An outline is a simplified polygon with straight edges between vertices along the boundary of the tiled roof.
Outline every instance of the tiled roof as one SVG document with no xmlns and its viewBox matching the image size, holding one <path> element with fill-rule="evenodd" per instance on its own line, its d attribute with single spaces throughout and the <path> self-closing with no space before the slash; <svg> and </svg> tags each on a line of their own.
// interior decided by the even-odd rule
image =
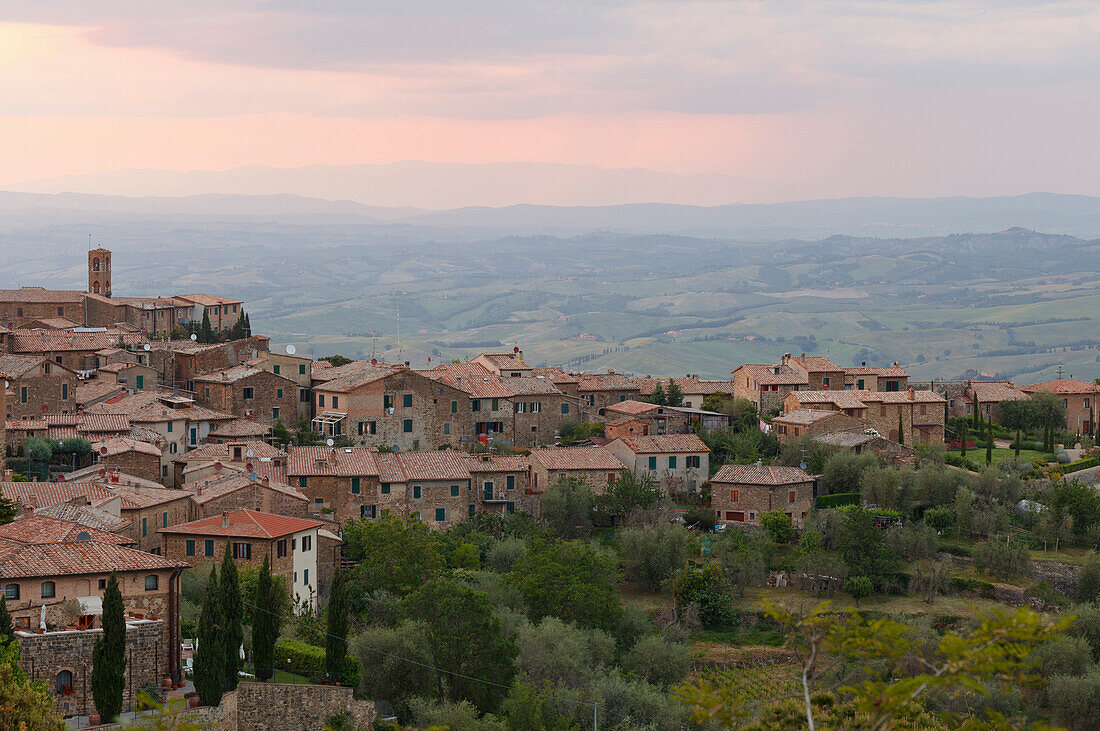
<svg viewBox="0 0 1100 731">
<path fill-rule="evenodd" d="M 127 344 L 145 343 L 145 338 L 141 333 L 103 332 L 38 331 L 13 331 L 9 337 L 10 348 L 13 353 L 32 353 L 70 351 L 95 351 L 119 342 L 120 338 Z"/>
<path fill-rule="evenodd" d="M 183 498 L 189 498 L 188 494 L 183 490 L 167 488 L 162 486 L 153 487 L 133 485 L 120 484 L 112 490 L 121 497 L 123 509 L 141 509 L 164 504 Z"/>
<path fill-rule="evenodd" d="M 65 317 L 59 316 L 54 317 L 40 318 L 35 318 L 32 322 L 37 324 L 46 329 L 71 329 L 80 326 L 80 323 Z"/>
<path fill-rule="evenodd" d="M 532 450 L 529 456 L 532 461 L 538 461 L 546 470 L 623 470 L 624 466 L 607 448 L 600 446 L 594 447 L 546 447 Z"/>
<path fill-rule="evenodd" d="M 368 448 L 362 447 L 333 448 L 325 446 L 296 446 L 290 445 L 287 452 L 287 474 L 292 477 L 328 475 L 345 477 L 374 476 L 380 474 L 375 459 L 376 455 Z"/>
<path fill-rule="evenodd" d="M 1022 386 L 1021 385 L 1020 390 L 1030 393 L 1041 392 L 1048 392 L 1060 394 L 1072 394 L 1095 393 L 1100 392 L 1100 387 L 1094 383 L 1087 382 L 1075 379 L 1063 379 Z"/>
<path fill-rule="evenodd" d="M 191 493 L 192 500 L 200 505 L 241 489 L 248 488 L 254 484 L 262 489 L 269 489 L 282 494 L 287 497 L 305 502 L 309 499 L 297 488 L 276 480 L 270 480 L 265 483 L 262 479 L 252 480 L 249 476 L 242 473 L 233 473 L 212 476 L 186 484 L 183 488 Z"/>
<path fill-rule="evenodd" d="M 678 434 L 676 435 L 660 435 L 625 437 L 619 437 L 620 441 L 637 454 L 696 453 L 709 453 L 709 449 L 703 441 L 695 434 Z"/>
<path fill-rule="evenodd" d="M 376 453 L 374 459 L 379 471 L 379 478 L 381 483 L 403 483 L 407 479 L 400 459 L 397 453 Z"/>
<path fill-rule="evenodd" d="M 885 392 L 881 391 L 871 392 L 856 392 L 864 394 L 863 398 L 864 402 L 871 403 L 881 402 L 894 404 L 910 402 L 921 403 L 945 403 L 946 399 L 930 390 L 919 390 L 913 389 L 911 394 L 907 391 Z"/>
<path fill-rule="evenodd" d="M 208 373 L 194 378 L 195 382 L 224 383 L 232 383 L 262 373 L 271 373 L 262 368 L 246 365 L 239 365 Z M 287 381 L 291 380 L 280 375 L 272 374 L 277 378 L 281 378 Z"/>
<path fill-rule="evenodd" d="M 176 458 L 176 461 L 183 461 L 192 462 L 206 460 L 229 460 L 231 446 L 242 446 L 242 458 L 255 461 L 265 458 L 273 459 L 278 458 L 286 458 L 288 454 L 274 446 L 265 442 L 257 440 L 248 440 L 222 444 L 212 443 L 203 444 Z M 246 456 L 247 451 L 252 451 L 252 457 Z"/>
<path fill-rule="evenodd" d="M 462 453 L 463 457 L 467 460 L 467 468 L 470 473 L 491 472 L 521 472 L 526 470 L 527 466 L 526 458 L 519 455 L 499 455 L 495 454 L 489 455 Z"/>
<path fill-rule="evenodd" d="M 120 545 L 130 545 L 134 543 L 132 539 L 107 531 L 83 525 L 77 522 L 42 515 L 36 512 L 34 515 L 17 519 L 10 523 L 0 526 L 0 538 L 6 539 L 26 544 L 50 544 L 78 540 L 79 534 L 86 534 L 85 540 L 89 540 Z"/>
<path fill-rule="evenodd" d="M 119 545 L 94 541 L 74 541 L 47 545 L 37 544 L 27 545 L 20 549 L 0 558 L 0 576 L 7 578 L 21 578 L 109 573 L 113 571 L 124 572 L 151 571 L 189 567 L 186 563 L 172 560 L 153 554 Z"/>
<path fill-rule="evenodd" d="M 176 295 L 176 299 L 187 300 L 205 306 L 213 306 L 225 304 L 240 304 L 241 300 L 232 299 L 220 296 L 207 294 L 198 293 L 194 294 Z"/>
<path fill-rule="evenodd" d="M 64 503 L 59 505 L 37 508 L 34 515 L 54 518 L 69 521 L 100 530 L 115 533 L 132 525 L 130 521 L 102 510 L 89 506 L 76 505 L 71 503 Z"/>
<path fill-rule="evenodd" d="M 828 410 L 816 409 L 797 409 L 777 416 L 773 421 L 788 424 L 805 425 L 809 425 L 834 416 L 842 412 Z"/>
<path fill-rule="evenodd" d="M 7 432 L 30 431 L 43 431 L 47 429 L 47 425 L 44 418 L 34 418 L 30 419 L 5 419 L 5 428 Z"/>
<path fill-rule="evenodd" d="M 842 430 L 844 431 L 831 432 L 813 437 L 813 439 L 819 442 L 836 446 L 850 448 L 870 442 L 882 437 L 877 437 L 864 431 L 854 430 Z"/>
<path fill-rule="evenodd" d="M 169 394 L 150 391 L 141 391 L 119 399 L 92 405 L 84 413 L 105 414 L 124 414 L 129 416 L 131 422 L 144 423 L 154 423 L 179 420 L 198 421 L 228 421 L 237 418 L 231 415 L 205 408 L 194 403 L 182 408 L 174 408 L 159 400 L 163 398 L 170 398 Z"/>
<path fill-rule="evenodd" d="M 16 379 L 37 366 L 44 360 L 44 356 L 28 355 L 17 355 L 8 354 L 0 356 L 0 378 Z"/>
<path fill-rule="evenodd" d="M 421 480 L 469 480 L 471 476 L 466 461 L 459 452 L 449 450 L 424 452 L 416 451 L 399 453 L 398 457 L 408 481 Z"/>
<path fill-rule="evenodd" d="M 804 471 L 795 467 L 748 465 L 724 465 L 711 479 L 711 483 L 727 483 L 757 485 L 783 485 L 809 482 L 813 479 Z"/>
<path fill-rule="evenodd" d="M 448 370 L 435 369 L 416 372 L 420 374 L 468 394 L 475 398 L 513 398 L 517 396 L 546 395 L 561 395 L 552 380 L 544 377 L 504 377 L 493 374 L 456 375 Z"/>
<path fill-rule="evenodd" d="M 93 450 L 100 458 L 114 456 L 130 452 L 135 452 L 161 457 L 161 450 L 153 444 L 123 437 L 97 441 L 91 445 Z M 106 448 L 106 452 L 101 451 Z"/>
<path fill-rule="evenodd" d="M 484 358 L 492 363 L 500 369 L 509 370 L 529 370 L 532 368 L 527 363 L 523 361 L 522 354 L 517 354 L 513 352 L 506 352 L 502 353 L 484 353 L 479 356 Z"/>
<path fill-rule="evenodd" d="M 168 296 L 115 296 L 112 298 L 114 302 L 144 309 L 157 308 L 165 308 L 188 307 L 192 306 L 192 303 L 176 297 Z"/>
<path fill-rule="evenodd" d="M 85 498 L 93 504 L 99 504 L 115 496 L 110 489 L 90 481 L 69 481 L 67 482 L 0 482 L 0 496 L 24 505 L 33 505 L 37 507 L 46 507 L 69 502 L 79 498 Z"/>
<path fill-rule="evenodd" d="M 785 365 L 748 364 L 744 364 L 736 370 L 744 370 L 748 376 L 759 384 L 774 385 L 803 385 L 809 382 L 805 374 Z"/>
<path fill-rule="evenodd" d="M 83 291 L 69 290 L 50 290 L 40 287 L 29 286 L 16 289 L 0 290 L 0 302 L 52 303 L 64 304 L 73 303 L 81 303 L 85 295 Z"/>
<path fill-rule="evenodd" d="M 324 380 L 316 388 L 331 391 L 339 391 L 343 392 L 353 390 L 365 385 L 385 378 L 404 369 L 404 367 L 380 363 L 373 365 L 368 361 L 356 361 L 342 366 L 322 371 L 313 377 Z"/>
<path fill-rule="evenodd" d="M 841 409 L 858 409 L 867 407 L 863 397 L 872 392 L 851 390 L 846 391 L 822 390 L 798 391 L 793 393 L 799 404 L 829 404 Z"/>
<path fill-rule="evenodd" d="M 606 374 L 578 374 L 578 390 L 590 392 L 603 391 L 632 390 L 639 390 L 632 378 L 616 373 L 608 373 Z"/>
<path fill-rule="evenodd" d="M 131 429 L 130 418 L 124 414 L 99 414 L 79 413 L 76 425 L 79 432 L 86 433 L 127 433 Z M 55 415 L 46 415 L 46 420 L 48 424 Z"/>
<path fill-rule="evenodd" d="M 79 482 L 89 481 L 110 491 L 110 496 L 122 498 L 123 506 L 128 509 L 136 507 L 135 503 L 129 501 L 119 493 L 114 492 L 114 488 L 122 486 L 133 486 L 155 490 L 159 492 L 168 490 L 158 482 L 138 477 L 121 471 L 117 468 L 99 462 L 66 474 L 65 478 L 70 481 Z"/>
<path fill-rule="evenodd" d="M 271 431 L 271 425 L 249 419 L 235 419 L 220 424 L 209 432 L 209 436 L 216 437 L 264 437 Z"/>
<path fill-rule="evenodd" d="M 667 392 L 670 380 L 676 384 L 684 395 L 708 395 L 714 393 L 723 393 L 732 395 L 734 391 L 734 385 L 732 380 L 706 380 L 691 376 L 665 379 L 646 377 L 633 379 L 638 386 L 641 393 L 645 395 L 652 394 L 658 384 Z"/>
<path fill-rule="evenodd" d="M 883 367 L 875 367 L 861 366 L 844 368 L 845 374 L 853 376 L 868 375 L 872 375 L 880 377 L 894 377 L 901 378 L 910 376 L 907 372 L 896 363 L 891 366 Z"/>
<path fill-rule="evenodd" d="M 576 384 L 580 382 L 580 377 L 576 375 L 567 373 L 562 369 L 557 367 L 537 367 L 532 369 L 532 375 L 536 377 L 541 376 L 549 378 L 556 384 Z"/>
<path fill-rule="evenodd" d="M 97 371 L 101 372 L 116 373 L 136 367 L 142 367 L 141 364 L 127 361 L 116 361 L 118 362 L 109 363 L 98 367 Z"/>
<path fill-rule="evenodd" d="M 76 401 L 79 406 L 96 402 L 121 394 L 125 390 L 123 385 L 117 382 L 97 379 L 81 381 L 74 392 Z"/>
<path fill-rule="evenodd" d="M 985 403 L 1011 401 L 1028 399 L 1030 395 L 1015 387 L 1010 381 L 971 381 L 971 389 L 980 402 Z"/>
<path fill-rule="evenodd" d="M 789 358 L 788 363 L 793 363 L 809 372 L 830 372 L 840 371 L 844 370 L 832 362 L 827 358 L 819 356 L 800 356 Z"/>
<path fill-rule="evenodd" d="M 161 533 L 236 537 L 275 538 L 322 526 L 321 521 L 276 515 L 243 509 L 157 530 Z M 228 521 L 228 527 L 222 523 Z"/>
<path fill-rule="evenodd" d="M 660 406 L 650 403 L 629 399 L 625 401 L 611 404 L 606 407 L 606 411 L 632 415 L 638 415 L 657 410 Z"/>
</svg>

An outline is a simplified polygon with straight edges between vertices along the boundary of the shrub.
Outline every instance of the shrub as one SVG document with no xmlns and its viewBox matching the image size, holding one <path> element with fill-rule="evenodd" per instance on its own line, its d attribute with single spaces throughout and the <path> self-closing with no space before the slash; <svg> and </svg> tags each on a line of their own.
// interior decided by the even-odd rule
<svg viewBox="0 0 1100 731">
<path fill-rule="evenodd" d="M 816 500 L 816 507 L 819 509 L 826 509 L 839 507 L 847 505 L 859 505 L 861 498 L 861 493 L 846 492 L 819 496 Z"/>
<path fill-rule="evenodd" d="M 275 668 L 309 678 L 318 677 L 324 674 L 324 668 L 325 652 L 324 648 L 308 644 L 304 642 L 284 637 L 276 641 L 275 650 Z"/>
<path fill-rule="evenodd" d="M 732 609 L 730 596 L 725 590 L 716 564 L 711 563 L 703 566 L 691 565 L 685 567 L 676 578 L 675 591 L 678 606 L 684 611 L 692 604 L 698 606 L 700 622 L 708 629 L 720 629 L 732 625 L 736 617 Z"/>
<path fill-rule="evenodd" d="M 1055 719 L 1068 728 L 1084 730 L 1100 728 L 1100 670 L 1095 670 L 1088 675 L 1079 677 L 1069 676 L 1057 676 L 1049 679 L 1048 692 L 1049 703 L 1053 710 Z"/>
<path fill-rule="evenodd" d="M 1027 546 L 1021 542 L 1010 540 L 1006 542 L 998 539 L 982 542 L 975 550 L 975 566 L 980 570 L 995 577 L 1007 579 L 1030 574 L 1031 568 Z"/>
<path fill-rule="evenodd" d="M 955 576 L 950 579 L 951 589 L 957 593 L 973 592 L 978 594 L 984 598 L 994 598 L 995 594 L 995 589 L 993 585 L 984 581 L 968 578 Z"/>
<path fill-rule="evenodd" d="M 944 530 L 953 526 L 955 521 L 955 515 L 950 509 L 942 507 L 937 507 L 926 510 L 923 516 L 923 521 L 930 526 L 938 530 Z"/>
<path fill-rule="evenodd" d="M 656 525 L 622 530 L 618 536 L 618 552 L 627 577 L 652 591 L 659 590 L 664 582 L 674 575 L 685 563 L 689 555 L 692 541 L 690 534 L 677 525 L 665 523 Z"/>
<path fill-rule="evenodd" d="M 711 509 L 700 507 L 688 511 L 684 516 L 685 524 L 689 526 L 696 525 L 700 530 L 707 531 L 713 530 L 716 522 L 714 513 Z"/>
<path fill-rule="evenodd" d="M 494 571 L 501 573 L 507 573 L 527 552 L 526 544 L 521 539 L 509 537 L 495 543 L 489 551 L 487 557 L 487 564 Z"/>
<path fill-rule="evenodd" d="M 672 685 L 683 682 L 690 669 L 690 648 L 686 643 L 674 642 L 662 635 L 652 634 L 640 639 L 634 647 L 623 659 L 622 665 L 625 670 L 653 684 L 666 689 Z"/>
<path fill-rule="evenodd" d="M 1059 675 L 1067 675 L 1076 676 L 1086 674 L 1092 662 L 1090 646 L 1084 638 L 1078 637 L 1063 637 L 1055 641 L 1045 644 L 1036 649 L 1035 656 L 1039 664 L 1040 674 L 1044 677 L 1049 678 Z"/>
<path fill-rule="evenodd" d="M 843 587 L 844 591 L 850 595 L 856 600 L 857 604 L 859 600 L 871 594 L 873 587 L 871 580 L 865 576 L 851 576 L 845 580 Z"/>
<path fill-rule="evenodd" d="M 1092 556 L 1086 564 L 1082 566 L 1078 573 L 1078 596 L 1082 601 L 1091 602 L 1100 597 L 1100 557 Z"/>
<path fill-rule="evenodd" d="M 780 545 L 784 545 L 791 542 L 794 536 L 794 531 L 789 517 L 781 511 L 769 511 L 761 514 L 760 519 L 761 525 L 771 538 L 773 542 Z"/>
</svg>

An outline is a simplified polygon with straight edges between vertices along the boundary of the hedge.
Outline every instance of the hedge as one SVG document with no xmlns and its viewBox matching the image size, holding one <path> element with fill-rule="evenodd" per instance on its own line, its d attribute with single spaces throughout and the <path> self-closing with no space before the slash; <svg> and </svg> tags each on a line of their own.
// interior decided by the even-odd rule
<svg viewBox="0 0 1100 731">
<path fill-rule="evenodd" d="M 953 590 L 958 593 L 972 592 L 977 593 L 982 597 L 991 599 L 995 597 L 995 588 L 991 583 L 975 579 L 960 577 L 956 576 L 951 578 L 951 585 Z"/>
<path fill-rule="evenodd" d="M 861 493 L 835 493 L 833 494 L 818 496 L 816 500 L 816 507 L 820 509 L 835 508 L 848 505 L 858 505 L 861 500 Z"/>
<path fill-rule="evenodd" d="M 325 675 L 325 652 L 324 648 L 289 638 L 280 638 L 275 644 L 275 668 L 296 674 L 311 679 L 319 679 Z M 354 688 L 358 686 L 361 676 L 361 663 L 358 657 L 350 654 L 345 657 L 339 680 L 341 685 Z"/>
<path fill-rule="evenodd" d="M 1060 466 L 1059 469 L 1063 474 L 1067 474 L 1100 465 L 1100 457 L 1091 457 L 1078 461 Z"/>
</svg>

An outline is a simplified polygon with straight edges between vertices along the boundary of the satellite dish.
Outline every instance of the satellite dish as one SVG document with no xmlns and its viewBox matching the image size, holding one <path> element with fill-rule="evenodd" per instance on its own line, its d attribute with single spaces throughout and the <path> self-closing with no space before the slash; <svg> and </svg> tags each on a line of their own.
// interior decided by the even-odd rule
<svg viewBox="0 0 1100 731">
<path fill-rule="evenodd" d="M 10 387 L 9 381 L 5 380 L 4 383 L 4 385 L 5 389 L 9 387 Z"/>
<path fill-rule="evenodd" d="M 107 446 L 101 446 L 100 450 L 99 450 L 102 455 L 107 455 L 109 450 Z"/>
<path fill-rule="evenodd" d="M 292 344 L 290 344 L 286 346 L 285 350 L 288 355 L 294 355 L 296 352 L 296 347 Z"/>
<path fill-rule="evenodd" d="M 106 476 L 107 472 L 106 468 L 101 468 L 99 471 L 99 475 L 102 476 Z"/>
<path fill-rule="evenodd" d="M 371 365 L 373 366 L 377 365 L 377 359 L 373 358 L 371 360 Z"/>
<path fill-rule="evenodd" d="M 216 461 L 213 466 L 215 470 L 216 471 L 220 471 L 223 467 L 222 463 L 220 461 Z"/>
<path fill-rule="evenodd" d="M 246 469 L 251 473 L 253 473 L 254 467 L 253 463 L 249 462 L 247 463 L 246 464 Z"/>
<path fill-rule="evenodd" d="M 189 338 L 193 341 L 197 341 L 197 334 L 192 333 Z"/>
<path fill-rule="evenodd" d="M 151 349 L 151 345 L 147 343 L 143 346 L 143 349 L 146 351 L 150 351 Z"/>
<path fill-rule="evenodd" d="M 394 453 L 399 452 L 399 445 L 393 445 L 392 450 Z"/>
<path fill-rule="evenodd" d="M 245 456 L 249 458 L 253 457 L 255 452 L 251 449 L 247 449 L 245 452 Z"/>
<path fill-rule="evenodd" d="M 60 474 L 58 475 L 57 476 L 57 482 L 65 482 L 66 480 L 65 475 L 61 474 Z"/>
<path fill-rule="evenodd" d="M 332 447 L 334 444 L 334 439 L 330 438 L 326 440 L 326 442 L 327 446 Z"/>
<path fill-rule="evenodd" d="M 253 471 L 252 470 L 249 474 L 249 479 L 254 482 L 258 480 L 257 472 Z"/>
</svg>

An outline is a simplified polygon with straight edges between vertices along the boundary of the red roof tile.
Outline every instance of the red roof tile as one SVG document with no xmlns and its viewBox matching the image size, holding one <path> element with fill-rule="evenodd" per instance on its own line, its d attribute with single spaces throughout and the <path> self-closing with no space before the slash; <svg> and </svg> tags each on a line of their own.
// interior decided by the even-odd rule
<svg viewBox="0 0 1100 731">
<path fill-rule="evenodd" d="M 696 453 L 710 453 L 709 447 L 695 434 L 681 434 L 679 435 L 662 435 L 623 437 L 617 439 L 637 454 Z"/>
<path fill-rule="evenodd" d="M 328 475 L 344 477 L 377 476 L 379 472 L 374 453 L 369 448 L 361 447 L 333 448 L 325 446 L 297 446 L 289 445 L 287 455 L 287 474 L 292 477 Z"/>
<path fill-rule="evenodd" d="M 10 523 L 0 526 L 0 538 L 11 540 L 26 544 L 49 544 L 76 541 L 81 534 L 86 534 L 84 540 L 89 540 L 120 545 L 132 545 L 135 541 L 126 537 L 71 521 L 36 514 L 31 516 L 20 518 Z"/>
<path fill-rule="evenodd" d="M 801 469 L 794 467 L 747 465 L 724 465 L 711 479 L 711 483 L 723 483 L 772 486 L 810 482 L 813 478 Z"/>
<path fill-rule="evenodd" d="M 532 461 L 536 461 L 546 469 L 551 471 L 566 470 L 623 470 L 624 466 L 606 447 L 597 446 L 593 447 L 546 447 L 532 450 L 529 456 Z"/>
<path fill-rule="evenodd" d="M 0 558 L 0 576 L 7 578 L 22 578 L 92 574 L 106 574 L 112 571 L 124 572 L 151 571 L 189 567 L 186 563 L 172 560 L 150 553 L 110 543 L 91 541 L 74 541 L 64 543 L 27 545 Z"/>
<path fill-rule="evenodd" d="M 1020 390 L 1028 393 L 1043 392 L 1049 392 L 1059 394 L 1087 394 L 1100 392 L 1100 388 L 1097 384 L 1075 379 L 1063 379 L 1022 386 Z"/>
<path fill-rule="evenodd" d="M 158 529 L 159 533 L 237 537 L 275 538 L 322 526 L 321 521 L 276 515 L 242 509 L 165 528 Z M 227 526 L 222 522 L 228 522 Z"/>
</svg>

